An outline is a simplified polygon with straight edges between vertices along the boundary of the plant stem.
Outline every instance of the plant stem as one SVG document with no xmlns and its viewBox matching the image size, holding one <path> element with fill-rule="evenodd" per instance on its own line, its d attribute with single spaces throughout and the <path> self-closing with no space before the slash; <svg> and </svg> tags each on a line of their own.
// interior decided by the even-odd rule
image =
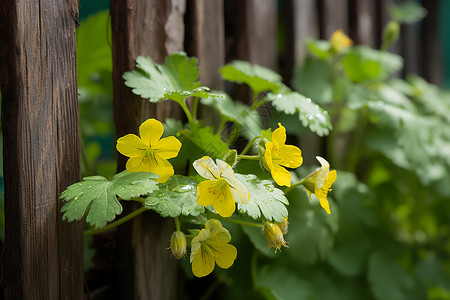
<svg viewBox="0 0 450 300">
<path fill-rule="evenodd" d="M 191 126 L 191 128 L 194 127 L 195 123 L 194 119 L 193 118 L 189 109 L 186 104 L 185 99 L 181 101 L 175 101 L 180 105 L 184 112 Z"/>
<path fill-rule="evenodd" d="M 239 159 L 254 160 L 258 160 L 262 159 L 262 156 L 245 155 L 240 154 L 242 155 L 237 155 L 238 160 Z"/>
<path fill-rule="evenodd" d="M 180 222 L 178 217 L 175 217 L 174 219 L 176 227 L 176 230 L 179 231 L 180 231 Z"/>
<path fill-rule="evenodd" d="M 285 188 L 284 193 L 285 195 L 298 186 L 302 184 L 304 184 L 302 183 L 306 180 L 304 179 L 303 179 L 298 182 L 292 185 L 286 189 Z"/>
<path fill-rule="evenodd" d="M 353 133 L 348 144 L 349 149 L 347 149 L 346 166 L 347 171 L 354 173 L 360 157 L 361 157 L 361 146 L 364 140 L 366 128 L 368 124 L 368 118 L 366 110 L 362 110 L 357 124 L 356 129 Z"/>
<path fill-rule="evenodd" d="M 254 143 L 254 142 L 261 137 L 258 136 L 254 138 L 246 145 L 246 146 L 243 150 L 240 155 L 242 155 L 246 154 L 251 147 Z"/>
<path fill-rule="evenodd" d="M 147 210 L 147 208 L 146 207 L 142 207 L 125 216 L 109 224 L 103 228 L 99 229 L 92 229 L 85 231 L 84 232 L 84 236 L 87 236 L 96 234 L 107 231 L 120 225 L 130 220 L 139 215 Z"/>
<path fill-rule="evenodd" d="M 197 120 L 197 114 L 199 99 L 199 97 L 194 97 L 193 100 L 192 112 L 192 116 L 195 121 Z"/>
<path fill-rule="evenodd" d="M 238 220 L 230 218 L 227 218 L 219 216 L 214 216 L 214 218 L 222 221 L 236 224 L 246 226 L 254 227 L 259 228 L 263 228 L 263 225 L 259 223 L 255 223 L 246 221 Z"/>
<path fill-rule="evenodd" d="M 217 134 L 220 135 L 221 135 L 223 129 L 225 124 L 226 124 L 227 121 L 226 118 L 221 118 L 221 122 L 218 129 L 217 130 Z"/>
</svg>

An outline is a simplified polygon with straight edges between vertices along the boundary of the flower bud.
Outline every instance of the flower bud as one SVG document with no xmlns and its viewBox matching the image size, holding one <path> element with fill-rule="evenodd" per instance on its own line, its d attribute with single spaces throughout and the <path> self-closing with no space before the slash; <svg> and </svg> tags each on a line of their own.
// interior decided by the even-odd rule
<svg viewBox="0 0 450 300">
<path fill-rule="evenodd" d="M 340 28 L 339 30 L 335 31 L 330 39 L 331 49 L 334 53 L 341 53 L 344 49 L 349 47 L 353 45 L 353 41 L 346 35 L 344 33 Z"/>
<path fill-rule="evenodd" d="M 182 258 L 186 253 L 186 244 L 187 246 L 186 238 L 184 233 L 180 231 L 176 231 L 171 235 L 170 245 L 169 249 L 171 250 L 173 255 L 178 259 Z"/>
<path fill-rule="evenodd" d="M 272 248 L 275 248 L 275 252 L 280 249 L 281 249 L 282 246 L 287 247 L 286 243 L 284 239 L 283 234 L 280 228 L 280 227 L 273 223 L 267 222 L 264 225 L 263 232 L 268 242 L 268 246 Z"/>
<path fill-rule="evenodd" d="M 288 230 L 288 219 L 287 217 L 283 217 L 283 222 L 281 223 L 276 223 L 276 224 L 280 229 L 283 234 L 283 235 L 287 234 Z"/>
<path fill-rule="evenodd" d="M 383 43 L 382 50 L 387 50 L 391 44 L 392 44 L 397 41 L 400 33 L 400 28 L 399 24 L 395 21 L 390 21 L 385 27 L 383 31 Z"/>
</svg>

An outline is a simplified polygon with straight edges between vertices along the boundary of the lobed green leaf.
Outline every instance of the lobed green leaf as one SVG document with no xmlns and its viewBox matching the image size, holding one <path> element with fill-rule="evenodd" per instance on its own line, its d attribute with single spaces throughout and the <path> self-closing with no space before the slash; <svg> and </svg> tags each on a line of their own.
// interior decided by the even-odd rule
<svg viewBox="0 0 450 300">
<path fill-rule="evenodd" d="M 206 98 L 211 96 L 208 87 L 200 86 L 200 82 L 196 81 L 199 75 L 199 71 L 196 58 L 188 58 L 185 52 L 177 52 L 165 58 L 165 64 L 157 64 L 149 57 L 139 56 L 136 60 L 137 66 L 137 70 L 125 73 L 123 77 L 127 86 L 133 88 L 133 92 L 143 98 L 148 99 L 152 102 L 156 102 L 166 99 L 171 99 L 177 101 L 182 101 L 187 97 L 193 96 Z"/>
<path fill-rule="evenodd" d="M 186 215 L 197 216 L 205 211 L 204 207 L 197 204 L 197 181 L 191 178 L 179 175 L 174 175 L 165 183 L 158 183 L 158 189 L 152 192 L 145 200 L 144 206 L 157 212 L 164 217 L 176 217 L 182 215 Z"/>
<path fill-rule="evenodd" d="M 83 178 L 83 181 L 72 185 L 62 192 L 60 198 L 66 201 L 61 210 L 63 213 L 63 220 L 72 221 L 81 219 L 86 214 L 86 222 L 98 228 L 104 227 L 106 223 L 113 220 L 116 216 L 122 212 L 122 207 L 119 201 L 118 197 L 124 200 L 130 200 L 133 198 L 148 194 L 157 188 L 155 179 L 159 178 L 157 174 L 143 172 L 131 173 L 127 171 L 123 171 L 113 177 L 111 181 L 101 176 L 92 176 Z"/>
<path fill-rule="evenodd" d="M 257 94 L 263 91 L 268 91 L 277 92 L 285 88 L 282 82 L 282 77 L 275 72 L 269 69 L 256 64 L 252 64 L 248 62 L 236 60 L 220 68 L 220 72 L 223 78 L 229 81 L 241 83 L 245 83 L 251 87 L 255 94 Z"/>
<path fill-rule="evenodd" d="M 249 204 L 238 204 L 238 210 L 247 214 L 254 219 L 257 219 L 263 217 L 268 220 L 281 223 L 284 217 L 288 217 L 288 212 L 285 205 L 290 205 L 282 190 L 276 188 L 270 180 L 262 180 L 252 174 L 248 174 L 244 175 L 240 174 L 236 174 L 236 178 L 242 182 L 250 195 Z"/>
<path fill-rule="evenodd" d="M 318 134 L 319 136 L 328 135 L 332 127 L 328 114 L 328 112 L 322 109 L 308 98 L 296 92 L 292 92 L 284 94 L 278 94 L 268 93 L 267 98 L 277 110 L 281 111 L 287 114 L 293 114 L 298 113 L 298 116 L 304 127 L 308 127 L 312 131 Z"/>
</svg>

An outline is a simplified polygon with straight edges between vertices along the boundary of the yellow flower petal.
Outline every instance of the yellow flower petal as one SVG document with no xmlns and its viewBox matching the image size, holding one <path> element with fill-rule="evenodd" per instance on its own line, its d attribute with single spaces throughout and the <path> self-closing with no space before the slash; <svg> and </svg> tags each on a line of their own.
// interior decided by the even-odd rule
<svg viewBox="0 0 450 300">
<path fill-rule="evenodd" d="M 272 155 L 272 151 L 274 146 L 272 142 L 267 142 L 265 145 L 266 150 L 265 148 L 264 158 L 268 168 L 270 172 L 273 168 Z"/>
<path fill-rule="evenodd" d="M 215 256 L 210 255 L 202 248 L 200 248 L 200 249 L 194 256 L 192 260 L 192 270 L 193 274 L 197 277 L 203 277 L 211 273 L 214 269 L 215 264 L 214 257 Z"/>
<path fill-rule="evenodd" d="M 137 156 L 129 158 L 126 164 L 126 170 L 128 170 L 130 172 L 148 172 L 152 173 L 151 169 L 153 169 L 148 164 L 144 163 L 145 157 L 146 156 Z"/>
<path fill-rule="evenodd" d="M 333 170 L 329 172 L 324 184 L 323 185 L 320 189 L 316 188 L 316 192 L 315 193 L 320 202 L 322 208 L 324 208 L 328 214 L 331 214 L 328 201 L 327 198 L 328 191 L 332 190 L 331 189 L 331 186 L 335 181 L 337 179 L 337 175 L 336 170 Z"/>
<path fill-rule="evenodd" d="M 143 143 L 141 139 L 137 136 L 133 134 L 129 134 L 122 137 L 117 140 L 116 149 L 123 155 L 129 157 L 139 156 L 143 156 L 148 148 L 148 146 Z"/>
<path fill-rule="evenodd" d="M 198 174 L 207 179 L 211 179 L 212 180 L 216 179 L 220 177 L 220 172 L 218 167 L 210 157 L 206 156 L 200 159 L 196 160 L 193 164 L 194 169 L 198 172 Z"/>
<path fill-rule="evenodd" d="M 225 179 L 220 178 L 216 180 L 210 180 L 204 181 L 199 184 L 197 188 L 198 192 L 198 196 L 197 201 L 199 205 L 205 206 L 212 205 L 219 215 L 223 217 L 228 217 L 232 215 L 235 210 L 235 203 L 233 195 L 229 186 Z"/>
<path fill-rule="evenodd" d="M 283 159 L 281 165 L 291 168 L 296 168 L 302 165 L 303 161 L 303 159 L 301 155 L 301 151 L 298 147 L 290 145 L 283 145 L 280 149 L 280 155 Z"/>
<path fill-rule="evenodd" d="M 155 119 L 148 119 L 140 125 L 139 130 L 140 136 L 143 142 L 149 146 L 153 146 L 153 144 L 157 142 L 161 137 L 164 131 L 164 128 L 162 123 Z"/>
<path fill-rule="evenodd" d="M 166 159 L 162 158 L 157 154 L 155 154 L 156 166 L 154 169 L 153 173 L 159 174 L 160 178 L 156 180 L 161 183 L 165 183 L 173 174 L 174 176 L 174 170 L 172 166 Z"/>
<path fill-rule="evenodd" d="M 285 186 L 290 187 L 291 185 L 291 174 L 287 170 L 280 166 L 275 166 L 271 171 L 272 176 L 276 183 L 281 186 Z"/>
<path fill-rule="evenodd" d="M 320 204 L 323 209 L 329 214 L 331 214 L 330 207 L 329 208 L 329 203 L 326 197 L 324 198 L 319 198 Z"/>
<path fill-rule="evenodd" d="M 208 232 L 209 230 L 210 235 L 215 237 L 216 242 L 227 244 L 225 243 L 227 243 L 231 241 L 231 236 L 229 232 L 225 227 L 224 229 L 222 225 L 218 220 L 212 219 L 205 224 L 205 227 Z"/>
<path fill-rule="evenodd" d="M 237 250 L 233 245 L 227 244 L 223 244 L 225 245 L 221 245 L 215 249 L 217 251 L 214 251 L 215 255 L 215 261 L 220 268 L 227 269 L 231 267 L 237 257 Z"/>
<path fill-rule="evenodd" d="M 198 194 L 197 199 L 197 203 L 202 206 L 207 206 L 212 205 L 213 201 L 214 198 L 209 195 L 210 193 L 208 192 L 211 187 L 215 188 L 216 183 L 217 185 L 216 180 L 207 180 L 198 184 L 197 188 Z"/>
<path fill-rule="evenodd" d="M 285 127 L 280 124 L 282 123 L 278 123 L 279 127 L 272 133 L 272 142 L 276 143 L 280 146 L 285 144 L 286 140 L 286 132 Z"/>
<path fill-rule="evenodd" d="M 169 136 L 171 137 L 164 138 L 154 143 L 153 143 L 152 147 L 155 151 L 161 158 L 168 159 L 172 158 L 177 156 L 179 151 L 180 151 L 181 146 L 181 142 L 175 137 L 173 136 Z"/>
</svg>

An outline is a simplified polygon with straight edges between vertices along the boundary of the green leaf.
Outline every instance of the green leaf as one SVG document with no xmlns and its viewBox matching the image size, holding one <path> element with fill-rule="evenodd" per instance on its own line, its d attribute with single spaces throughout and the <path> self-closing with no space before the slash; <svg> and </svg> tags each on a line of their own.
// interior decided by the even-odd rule
<svg viewBox="0 0 450 300">
<path fill-rule="evenodd" d="M 257 94 L 263 91 L 268 91 L 277 92 L 280 90 L 285 88 L 282 82 L 282 77 L 275 72 L 269 69 L 256 64 L 252 64 L 248 62 L 236 60 L 220 68 L 220 72 L 223 78 L 229 81 L 241 83 L 245 83 L 251 87 L 255 94 Z"/>
<path fill-rule="evenodd" d="M 220 114 L 222 118 L 233 122 L 240 125 L 243 130 L 240 134 L 251 140 L 253 137 L 258 136 L 262 129 L 262 121 L 260 116 L 256 110 L 252 110 L 246 105 L 242 103 L 237 101 L 233 101 L 227 94 L 220 92 L 216 92 L 221 97 L 213 97 L 206 99 L 202 98 L 202 104 L 212 107 Z"/>
<path fill-rule="evenodd" d="M 171 118 L 167 118 L 164 123 L 164 132 L 163 137 L 174 136 L 176 136 L 178 132 L 182 130 L 184 127 L 183 123 L 181 121 Z"/>
<path fill-rule="evenodd" d="M 323 61 L 310 58 L 307 58 L 304 64 L 296 70 L 292 83 L 295 89 L 305 96 L 315 100 L 318 104 L 323 105 L 329 103 L 333 100 L 332 68 L 331 63 L 327 61 Z"/>
<path fill-rule="evenodd" d="M 276 188 L 270 180 L 261 180 L 253 174 L 241 175 L 243 174 L 236 174 L 236 178 L 242 182 L 250 195 L 249 204 L 238 204 L 238 210 L 248 214 L 252 219 L 257 219 L 263 217 L 270 221 L 273 221 L 281 223 L 284 217 L 288 217 L 288 212 L 285 206 L 290 204 L 284 194 L 280 189 Z"/>
<path fill-rule="evenodd" d="M 289 218 L 289 230 L 285 238 L 288 243 L 289 248 L 285 251 L 293 262 L 301 264 L 313 264 L 320 260 L 324 260 L 333 247 L 334 241 L 334 237 L 338 229 L 339 211 L 337 207 L 328 194 L 328 199 L 331 209 L 331 215 L 327 214 L 324 209 L 320 207 L 319 201 L 315 198 L 312 202 L 308 197 L 305 192 L 299 189 L 294 189 L 288 193 L 290 203 Z"/>
<path fill-rule="evenodd" d="M 125 73 L 123 77 L 127 86 L 133 88 L 133 92 L 143 98 L 148 99 L 152 102 L 157 102 L 164 99 L 171 99 L 177 101 L 183 101 L 186 97 L 193 96 L 206 98 L 211 96 L 208 87 L 200 86 L 200 82 L 196 81 L 199 75 L 199 71 L 196 58 L 188 58 L 185 52 L 177 52 L 165 58 L 165 64 L 157 64 L 149 57 L 140 56 L 136 59 L 137 65 L 137 70 Z"/>
<path fill-rule="evenodd" d="M 301 121 L 303 126 L 318 134 L 319 136 L 328 135 L 332 127 L 328 114 L 328 112 L 322 109 L 308 98 L 296 92 L 292 92 L 285 94 L 278 94 L 268 93 L 267 98 L 277 110 L 284 112 L 286 114 L 293 114 L 298 113 L 299 120 Z"/>
<path fill-rule="evenodd" d="M 370 243 L 368 239 L 364 239 L 360 240 L 353 240 L 334 248 L 330 253 L 327 258 L 329 263 L 338 271 L 347 276 L 355 276 L 361 273 L 364 269 L 366 261 L 366 255 L 370 247 Z"/>
<path fill-rule="evenodd" d="M 368 277 L 371 287 L 376 299 L 381 300 L 405 300 L 410 299 L 408 296 L 409 291 L 414 288 L 414 282 L 411 276 L 402 268 L 396 263 L 394 254 L 389 250 L 379 250 L 371 255 L 369 260 Z"/>
<path fill-rule="evenodd" d="M 200 158 L 206 155 L 210 156 L 215 159 L 216 158 L 222 159 L 229 151 L 228 145 L 223 141 L 220 135 L 214 133 L 212 127 L 202 127 L 197 130 L 182 130 L 180 137 L 181 141 L 185 146 L 185 143 L 189 143 L 185 148 L 192 159 Z"/>
<path fill-rule="evenodd" d="M 306 41 L 306 45 L 311 54 L 315 57 L 321 60 L 325 60 L 329 58 L 331 53 L 331 46 L 329 41 L 320 40 L 316 40 L 309 37 Z"/>
<path fill-rule="evenodd" d="M 379 81 L 386 79 L 391 74 L 401 69 L 403 65 L 402 57 L 388 52 L 376 50 L 363 46 L 358 47 L 354 47 L 343 59 L 342 62 L 345 73 L 350 80 L 354 82 Z"/>
<path fill-rule="evenodd" d="M 313 299 L 313 289 L 311 285 L 308 281 L 298 276 L 298 272 L 293 271 L 288 269 L 287 265 L 274 264 L 273 266 L 267 265 L 261 267 L 255 275 L 255 282 L 256 288 L 264 288 L 266 293 L 270 292 L 272 299 L 283 300 L 299 299 L 302 300 Z"/>
<path fill-rule="evenodd" d="M 131 173 L 127 171 L 123 171 L 113 177 L 111 181 L 101 176 L 92 176 L 83 178 L 83 181 L 74 184 L 70 186 L 62 192 L 60 198 L 66 201 L 61 210 L 64 214 L 62 219 L 69 221 L 80 220 L 87 213 L 86 221 L 90 224 L 96 227 L 101 228 L 105 226 L 107 222 L 112 221 L 116 216 L 122 212 L 122 207 L 119 201 L 118 197 L 124 200 L 129 200 L 133 198 L 148 194 L 157 188 L 155 179 L 159 178 L 156 174 L 143 172 Z"/>
<path fill-rule="evenodd" d="M 427 14 L 427 10 L 422 7 L 413 1 L 408 1 L 399 5 L 395 5 L 389 2 L 389 11 L 393 19 L 399 23 L 403 23 L 412 24 L 417 22 L 424 18 Z"/>
<path fill-rule="evenodd" d="M 197 216 L 205 211 L 204 207 L 197 204 L 197 181 L 191 178 L 179 175 L 173 175 L 165 184 L 159 183 L 158 185 L 158 189 L 150 194 L 145 200 L 144 206 L 157 212 L 164 217 L 176 217 L 182 215 L 186 215 Z"/>
</svg>

